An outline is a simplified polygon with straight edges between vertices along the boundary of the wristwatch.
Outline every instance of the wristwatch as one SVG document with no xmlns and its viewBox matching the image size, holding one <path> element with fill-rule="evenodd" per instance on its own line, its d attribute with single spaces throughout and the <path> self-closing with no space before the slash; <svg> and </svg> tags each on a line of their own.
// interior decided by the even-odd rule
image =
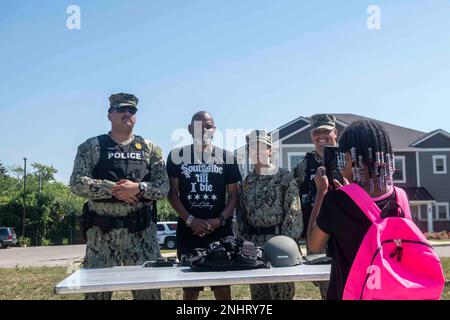
<svg viewBox="0 0 450 320">
<path fill-rule="evenodd" d="M 221 213 L 219 217 L 220 222 L 220 226 L 223 227 L 225 226 L 227 222 L 225 218 Z"/>
<path fill-rule="evenodd" d="M 138 195 L 140 195 L 140 196 L 144 194 L 147 189 L 147 183 L 143 182 L 140 182 L 139 185 L 139 191 Z"/>
</svg>

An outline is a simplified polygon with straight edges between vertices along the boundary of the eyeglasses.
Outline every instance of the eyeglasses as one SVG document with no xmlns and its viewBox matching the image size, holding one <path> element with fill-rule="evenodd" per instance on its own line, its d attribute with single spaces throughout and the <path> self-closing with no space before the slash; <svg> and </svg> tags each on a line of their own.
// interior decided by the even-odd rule
<svg viewBox="0 0 450 320">
<path fill-rule="evenodd" d="M 120 108 L 115 108 L 114 111 L 118 113 L 123 113 L 127 112 L 133 115 L 136 114 L 137 110 L 136 108 L 132 107 L 118 107 Z"/>
</svg>

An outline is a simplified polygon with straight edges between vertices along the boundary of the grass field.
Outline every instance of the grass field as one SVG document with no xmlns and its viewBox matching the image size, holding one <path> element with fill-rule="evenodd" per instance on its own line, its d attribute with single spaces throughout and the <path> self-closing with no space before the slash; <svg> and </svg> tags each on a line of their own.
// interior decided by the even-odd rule
<svg viewBox="0 0 450 320">
<path fill-rule="evenodd" d="M 54 285 L 68 276 L 66 268 L 57 267 L 49 268 L 24 268 L 0 269 L 0 282 L 2 285 L 2 290 L 0 290 L 0 300 L 20 300 L 24 299 L 31 300 L 76 300 L 83 299 L 83 295 L 79 294 L 71 295 L 54 295 L 53 291 Z M 296 283 L 296 294 L 295 299 L 319 299 L 320 295 L 318 290 L 312 283 L 306 282 Z M 250 291 L 248 285 L 237 285 L 232 287 L 232 295 L 233 299 L 241 299 L 245 300 L 250 298 Z M 182 299 L 182 290 L 178 288 L 176 289 L 162 289 L 162 298 L 167 300 Z M 450 258 L 442 258 L 446 279 L 450 279 Z M 131 299 L 132 297 L 130 292 L 115 292 L 112 299 Z M 200 299 L 213 299 L 214 297 L 209 288 L 205 288 L 205 291 L 201 293 Z M 446 285 L 442 298 L 450 301 L 450 286 Z"/>
</svg>

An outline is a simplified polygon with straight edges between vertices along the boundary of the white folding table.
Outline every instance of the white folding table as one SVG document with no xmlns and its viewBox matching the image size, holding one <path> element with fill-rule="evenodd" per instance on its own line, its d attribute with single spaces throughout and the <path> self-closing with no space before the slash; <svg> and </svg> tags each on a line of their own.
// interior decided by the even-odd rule
<svg viewBox="0 0 450 320">
<path fill-rule="evenodd" d="M 328 281 L 330 274 L 330 265 L 308 265 L 305 264 L 291 267 L 234 271 L 202 272 L 193 271 L 188 267 L 147 267 L 135 266 L 89 269 L 81 269 L 75 272 L 55 286 L 55 294 L 65 294 L 120 291 L 185 287 L 212 286 L 246 284 L 288 282 L 309 281 Z"/>
</svg>

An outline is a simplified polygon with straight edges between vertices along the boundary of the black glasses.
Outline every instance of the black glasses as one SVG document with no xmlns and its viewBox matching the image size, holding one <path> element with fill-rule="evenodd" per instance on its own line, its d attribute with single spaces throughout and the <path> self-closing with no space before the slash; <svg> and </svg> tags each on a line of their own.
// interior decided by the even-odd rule
<svg viewBox="0 0 450 320">
<path fill-rule="evenodd" d="M 137 110 L 136 108 L 132 107 L 118 107 L 120 108 L 115 108 L 114 111 L 118 113 L 123 113 L 127 112 L 133 115 L 136 114 Z"/>
</svg>

